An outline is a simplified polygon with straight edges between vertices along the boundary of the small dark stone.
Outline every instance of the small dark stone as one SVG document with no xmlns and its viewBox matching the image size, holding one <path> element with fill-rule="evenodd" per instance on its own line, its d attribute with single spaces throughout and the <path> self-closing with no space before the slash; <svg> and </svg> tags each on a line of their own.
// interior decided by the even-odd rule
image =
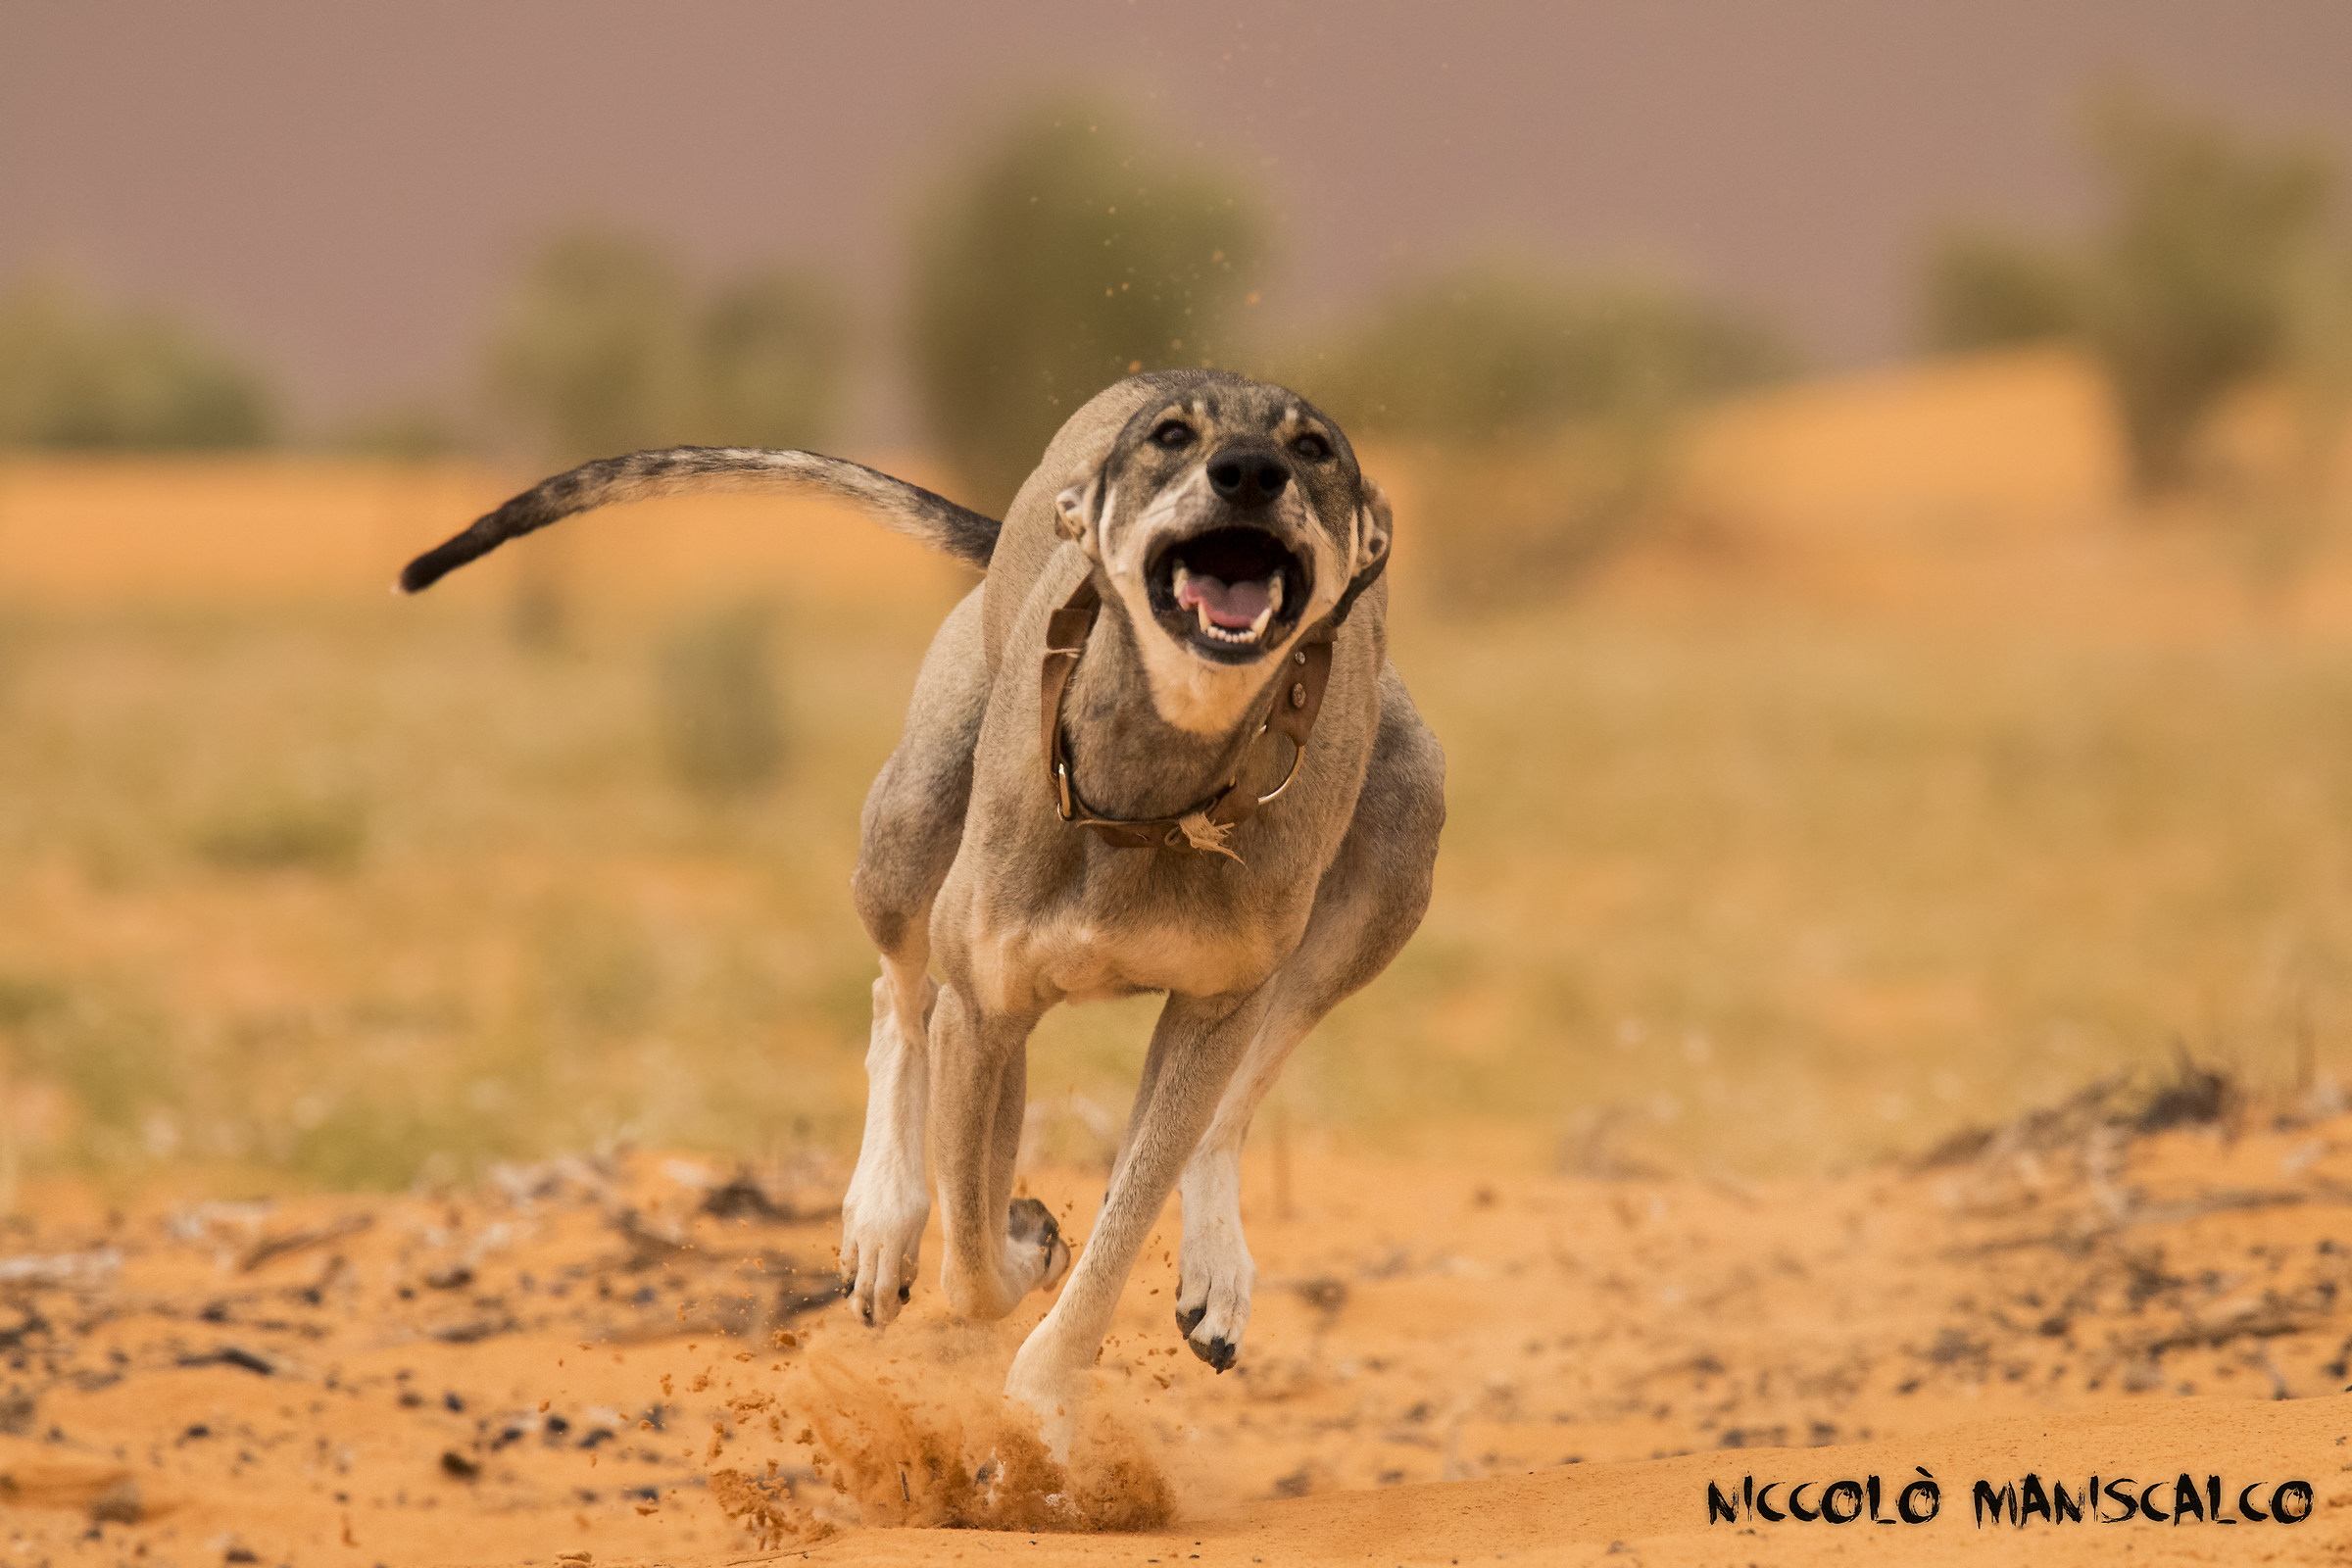
<svg viewBox="0 0 2352 1568">
<path fill-rule="evenodd" d="M 789 1223 L 796 1217 L 791 1207 L 775 1203 L 748 1171 L 741 1171 L 727 1182 L 709 1191 L 702 1205 L 703 1211 L 716 1217 L 749 1217 L 774 1223 Z"/>
<path fill-rule="evenodd" d="M 478 1478 L 481 1468 L 476 1461 L 454 1450 L 445 1450 L 439 1461 L 442 1471 L 453 1478 L 470 1482 Z"/>
<path fill-rule="evenodd" d="M 135 1480 L 126 1475 L 111 1485 L 91 1500 L 89 1512 L 94 1527 L 108 1523 L 136 1524 L 143 1518 L 143 1505 L 139 1488 Z"/>
<path fill-rule="evenodd" d="M 1299 1282 L 1295 1288 L 1299 1296 L 1309 1306 L 1328 1314 L 1335 1314 L 1345 1307 L 1349 1298 L 1349 1289 L 1346 1281 L 1329 1275 Z"/>
</svg>

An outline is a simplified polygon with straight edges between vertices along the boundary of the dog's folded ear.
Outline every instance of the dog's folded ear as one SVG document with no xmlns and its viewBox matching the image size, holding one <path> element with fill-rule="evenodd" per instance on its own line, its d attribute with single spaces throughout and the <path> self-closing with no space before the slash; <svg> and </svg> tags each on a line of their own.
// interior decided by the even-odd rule
<svg viewBox="0 0 2352 1568">
<path fill-rule="evenodd" d="M 1393 514 L 1391 504 L 1382 487 L 1367 474 L 1361 478 L 1362 503 L 1358 510 L 1354 571 L 1359 575 L 1384 560 L 1391 547 L 1393 532 Z"/>
<path fill-rule="evenodd" d="M 1059 493 L 1056 499 L 1056 532 L 1065 540 L 1083 543 L 1091 557 L 1099 555 L 1094 526 L 1100 508 L 1104 482 L 1103 474 L 1098 470 Z"/>
</svg>

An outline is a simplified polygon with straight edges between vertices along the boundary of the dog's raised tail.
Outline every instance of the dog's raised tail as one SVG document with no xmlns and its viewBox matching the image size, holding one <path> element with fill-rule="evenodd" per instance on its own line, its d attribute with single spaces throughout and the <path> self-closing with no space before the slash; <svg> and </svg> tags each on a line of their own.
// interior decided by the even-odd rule
<svg viewBox="0 0 2352 1568">
<path fill-rule="evenodd" d="M 510 500 L 447 541 L 410 562 L 399 577 L 401 592 L 415 594 L 503 544 L 573 514 L 617 503 L 687 494 L 811 491 L 861 506 L 891 528 L 982 568 L 991 559 L 1002 523 L 924 489 L 855 463 L 811 453 L 787 450 L 681 447 L 647 451 L 589 463 L 562 473 Z"/>
</svg>

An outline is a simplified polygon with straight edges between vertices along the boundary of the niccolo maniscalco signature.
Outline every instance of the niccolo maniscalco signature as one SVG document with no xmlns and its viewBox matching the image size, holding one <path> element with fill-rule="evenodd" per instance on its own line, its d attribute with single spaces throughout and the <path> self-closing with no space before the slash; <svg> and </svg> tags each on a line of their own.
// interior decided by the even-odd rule
<svg viewBox="0 0 2352 1568">
<path fill-rule="evenodd" d="M 2180 1472 L 2174 1480 L 2145 1483 L 2131 1477 L 2101 1478 L 2093 1473 L 2081 1487 L 2030 1473 L 2015 1481 L 1975 1480 L 1970 1492 L 1970 1511 L 1977 1528 L 2005 1524 L 2021 1529 L 2035 1519 L 2054 1526 L 2073 1523 L 2122 1524 L 2137 1520 L 2150 1523 L 2296 1524 L 2310 1516 L 2315 1494 L 2308 1481 L 2226 1483 L 2221 1475 Z M 1783 1481 L 1746 1476 L 1732 1490 L 1709 1481 L 1706 1499 L 1709 1524 L 1766 1523 L 1925 1525 L 1942 1513 L 1943 1486 L 1922 1466 L 1910 1477 Z"/>
</svg>

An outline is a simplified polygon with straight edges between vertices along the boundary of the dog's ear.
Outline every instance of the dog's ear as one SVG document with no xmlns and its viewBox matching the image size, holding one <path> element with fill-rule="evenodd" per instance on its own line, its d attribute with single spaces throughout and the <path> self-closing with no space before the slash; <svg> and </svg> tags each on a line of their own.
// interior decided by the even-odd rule
<svg viewBox="0 0 2352 1568">
<path fill-rule="evenodd" d="M 1095 526 L 1106 482 L 1104 473 L 1099 469 L 1059 493 L 1056 499 L 1055 528 L 1061 539 L 1082 543 L 1090 556 L 1099 556 L 1100 552 Z"/>
<path fill-rule="evenodd" d="M 1361 478 L 1362 503 L 1357 515 L 1356 557 L 1353 569 L 1359 575 L 1383 562 L 1391 548 L 1393 533 L 1393 515 L 1391 504 L 1382 487 L 1368 475 Z"/>
</svg>

